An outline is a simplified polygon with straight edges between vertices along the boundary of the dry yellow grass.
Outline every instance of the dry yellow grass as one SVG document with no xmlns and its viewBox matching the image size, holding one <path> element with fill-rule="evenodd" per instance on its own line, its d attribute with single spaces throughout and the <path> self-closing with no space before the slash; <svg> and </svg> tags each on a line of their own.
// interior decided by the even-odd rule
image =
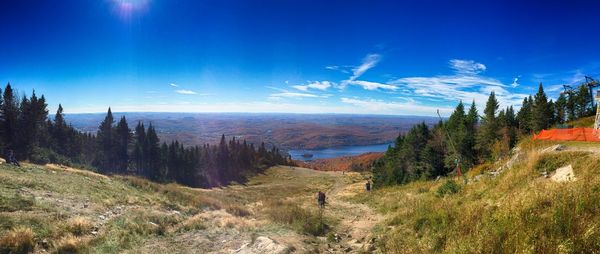
<svg viewBox="0 0 600 254">
<path fill-rule="evenodd" d="M 33 251 L 35 245 L 33 231 L 29 228 L 24 228 L 20 227 L 9 231 L 5 235 L 0 238 L 0 253 L 13 253 L 15 254 L 28 253 Z"/>
<path fill-rule="evenodd" d="M 53 252 L 53 253 L 60 254 L 70 254 L 81 253 L 83 249 L 86 244 L 84 241 L 77 237 L 69 234 L 58 240 L 55 244 L 55 248 Z"/>
<path fill-rule="evenodd" d="M 538 143 L 527 141 L 522 146 L 523 158 L 494 178 L 486 177 L 477 182 L 471 181 L 466 185 L 460 180 L 461 190 L 455 194 L 440 196 L 435 193 L 446 181 L 428 182 L 417 182 L 405 185 L 386 188 L 376 191 L 369 196 L 365 195 L 358 197 L 357 201 L 371 204 L 390 217 L 379 229 L 380 238 L 379 245 L 385 253 L 597 253 L 600 249 L 600 170 L 600 155 L 591 153 L 566 151 L 560 152 L 540 153 L 540 149 L 555 144 L 551 142 L 542 142 Z M 540 174 L 545 171 L 551 172 L 557 168 L 572 163 L 577 180 L 572 182 L 556 183 Z"/>
<path fill-rule="evenodd" d="M 65 172 L 77 174 L 90 177 L 94 177 L 101 178 L 107 180 L 111 179 L 108 176 L 100 174 L 87 170 L 82 170 L 62 165 L 54 164 L 46 164 L 46 167 L 50 169 L 57 170 Z"/>
<path fill-rule="evenodd" d="M 88 219 L 87 218 L 78 216 L 79 217 L 75 217 L 68 220 L 66 225 L 67 229 L 67 231 L 76 236 L 82 236 L 90 233 L 93 229 L 93 223 Z"/>
</svg>

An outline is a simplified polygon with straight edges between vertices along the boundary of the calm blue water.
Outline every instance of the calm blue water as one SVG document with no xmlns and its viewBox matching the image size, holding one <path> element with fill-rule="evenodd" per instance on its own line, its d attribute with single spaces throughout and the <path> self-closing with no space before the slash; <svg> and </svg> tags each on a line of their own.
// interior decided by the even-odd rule
<svg viewBox="0 0 600 254">
<path fill-rule="evenodd" d="M 369 152 L 385 152 L 390 144 L 380 144 L 376 145 L 352 146 L 347 146 L 341 147 L 331 148 L 316 150 L 292 150 L 288 151 L 288 152 L 294 160 L 308 161 L 312 160 L 345 156 L 353 156 L 358 155 Z M 305 158 L 301 155 L 308 153 L 314 156 L 310 158 Z"/>
</svg>

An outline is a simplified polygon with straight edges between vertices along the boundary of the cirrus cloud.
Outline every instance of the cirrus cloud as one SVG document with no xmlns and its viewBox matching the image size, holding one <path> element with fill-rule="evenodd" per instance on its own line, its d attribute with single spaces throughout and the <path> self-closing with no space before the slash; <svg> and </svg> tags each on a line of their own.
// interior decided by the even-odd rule
<svg viewBox="0 0 600 254">
<path fill-rule="evenodd" d="M 176 93 L 186 95 L 194 95 L 198 94 L 194 91 L 190 90 L 181 89 L 179 90 L 175 90 Z"/>
</svg>

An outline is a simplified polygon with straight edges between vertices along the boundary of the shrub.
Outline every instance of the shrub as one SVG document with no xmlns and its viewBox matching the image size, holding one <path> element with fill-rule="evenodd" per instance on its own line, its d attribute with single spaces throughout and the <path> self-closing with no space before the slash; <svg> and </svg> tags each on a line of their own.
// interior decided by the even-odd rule
<svg viewBox="0 0 600 254">
<path fill-rule="evenodd" d="M 438 188 L 436 194 L 441 197 L 442 196 L 447 195 L 454 194 L 459 192 L 461 188 L 454 180 L 447 180 L 445 183 Z"/>
<path fill-rule="evenodd" d="M 72 166 L 73 163 L 66 157 L 57 153 L 50 149 L 38 147 L 34 148 L 32 153 L 30 156 L 30 161 L 36 164 L 40 164 L 44 165 L 50 163 L 54 163 L 68 166 Z"/>
<path fill-rule="evenodd" d="M 188 219 L 177 225 L 178 227 L 177 231 L 180 232 L 198 230 L 203 230 L 207 228 L 206 224 L 205 219 L 198 215 L 196 215 Z"/>
<path fill-rule="evenodd" d="M 538 160 L 534 162 L 533 169 L 539 172 L 545 172 L 543 171 L 551 172 L 559 168 L 567 165 L 589 154 L 585 152 L 562 152 L 560 153 L 545 153 L 540 156 Z"/>
<path fill-rule="evenodd" d="M 226 211 L 231 214 L 238 217 L 245 217 L 251 215 L 250 211 L 240 206 L 236 205 L 231 205 L 227 207 L 226 206 Z"/>
<path fill-rule="evenodd" d="M 17 228 L 10 231 L 0 239 L 0 253 L 15 253 L 13 254 L 29 253 L 33 251 L 35 245 L 34 240 L 33 231 L 28 228 Z"/>
<path fill-rule="evenodd" d="M 82 217 L 75 217 L 71 219 L 70 219 L 67 224 L 67 230 L 72 234 L 76 236 L 81 236 L 87 234 L 91 232 L 93 228 L 93 224 L 86 218 Z"/>
<path fill-rule="evenodd" d="M 59 254 L 73 254 L 82 252 L 83 246 L 83 244 L 81 240 L 76 237 L 72 235 L 67 235 L 56 242 L 55 247 L 54 253 Z"/>
</svg>

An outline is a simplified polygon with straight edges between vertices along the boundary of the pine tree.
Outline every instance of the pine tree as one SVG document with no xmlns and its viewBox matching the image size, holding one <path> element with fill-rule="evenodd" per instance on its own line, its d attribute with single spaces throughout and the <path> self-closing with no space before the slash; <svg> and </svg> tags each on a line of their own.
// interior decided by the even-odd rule
<svg viewBox="0 0 600 254">
<path fill-rule="evenodd" d="M 574 106 L 576 118 L 575 119 L 584 117 L 589 115 L 592 111 L 590 107 L 591 103 L 589 92 L 587 85 L 580 85 L 574 97 Z"/>
<path fill-rule="evenodd" d="M 533 103 L 531 119 L 531 124 L 533 132 L 538 132 L 549 127 L 552 116 L 551 115 L 551 109 L 548 103 L 547 97 L 543 89 L 542 83 L 540 83 L 538 88 L 538 92 L 535 94 Z"/>
<path fill-rule="evenodd" d="M 8 83 L 4 91 L 3 98 L 3 102 L 0 109 L 0 114 L 2 118 L 2 126 L 3 141 L 5 146 L 10 149 L 14 149 L 17 141 L 18 118 L 19 114 L 19 104 L 17 99 L 13 92 L 12 86 Z"/>
<path fill-rule="evenodd" d="M 464 164 L 463 158 L 468 157 L 467 153 L 468 153 L 467 142 L 466 138 L 468 134 L 467 133 L 467 116 L 464 109 L 464 105 L 461 100 L 449 118 L 446 124 L 447 129 L 448 133 L 445 135 L 451 140 L 448 140 L 448 149 L 449 153 L 446 159 L 445 163 L 448 167 L 452 168 L 456 166 L 457 160 Z"/>
<path fill-rule="evenodd" d="M 107 113 L 105 119 L 101 123 L 98 130 L 97 135 L 100 149 L 99 154 L 98 165 L 101 170 L 105 172 L 110 172 L 114 171 L 116 166 L 115 161 L 115 155 L 114 151 L 115 141 L 115 135 L 113 127 L 114 120 L 110 106 Z"/>
<path fill-rule="evenodd" d="M 116 169 L 120 173 L 127 173 L 127 170 L 129 162 L 129 146 L 131 139 L 131 131 L 128 126 L 125 116 L 122 116 L 116 127 L 115 133 L 116 137 L 115 139 L 116 143 L 115 152 L 116 161 L 115 163 Z"/>
<path fill-rule="evenodd" d="M 556 122 L 559 124 L 564 124 L 567 119 L 568 115 L 567 110 L 567 100 L 563 93 L 561 93 L 555 103 L 555 111 L 554 115 L 556 116 Z"/>
<path fill-rule="evenodd" d="M 135 141 L 134 150 L 132 155 L 136 171 L 140 175 L 145 175 L 146 173 L 144 172 L 146 164 L 145 156 L 147 152 L 147 141 L 146 137 L 145 128 L 142 122 L 138 122 L 138 124 L 135 129 Z"/>
<path fill-rule="evenodd" d="M 147 162 L 147 166 L 149 177 L 150 179 L 160 180 L 164 178 L 160 170 L 161 163 L 160 150 L 160 141 L 154 128 L 152 124 L 150 124 L 147 130 L 146 139 L 146 150 L 147 152 L 144 157 L 146 158 Z"/>
<path fill-rule="evenodd" d="M 474 165 L 478 156 L 475 148 L 476 144 L 476 138 L 477 126 L 479 122 L 479 117 L 477 108 L 474 99 L 470 108 L 466 118 L 466 124 L 465 122 L 467 136 L 466 134 L 464 146 L 465 146 L 465 153 L 463 158 L 465 165 L 469 167 Z"/>
<path fill-rule="evenodd" d="M 494 92 L 492 91 L 489 97 L 484 110 L 484 117 L 481 122 L 480 131 L 478 136 L 477 145 L 480 155 L 485 159 L 491 159 L 491 151 L 490 149 L 495 142 L 499 139 L 499 126 L 498 122 L 496 118 L 496 113 L 498 109 L 499 105 Z"/>
<path fill-rule="evenodd" d="M 220 142 L 218 146 L 217 162 L 219 173 L 219 179 L 224 183 L 228 183 L 231 178 L 229 163 L 229 150 L 224 135 L 222 135 Z M 265 150 L 265 155 L 267 152 L 265 148 Z M 264 144 L 263 142 L 263 146 L 264 148 Z"/>
<path fill-rule="evenodd" d="M 519 111 L 516 118 L 520 132 L 524 134 L 530 133 L 532 129 L 531 126 L 532 121 L 531 120 L 533 99 L 529 96 L 524 98 L 521 109 Z"/>
</svg>

